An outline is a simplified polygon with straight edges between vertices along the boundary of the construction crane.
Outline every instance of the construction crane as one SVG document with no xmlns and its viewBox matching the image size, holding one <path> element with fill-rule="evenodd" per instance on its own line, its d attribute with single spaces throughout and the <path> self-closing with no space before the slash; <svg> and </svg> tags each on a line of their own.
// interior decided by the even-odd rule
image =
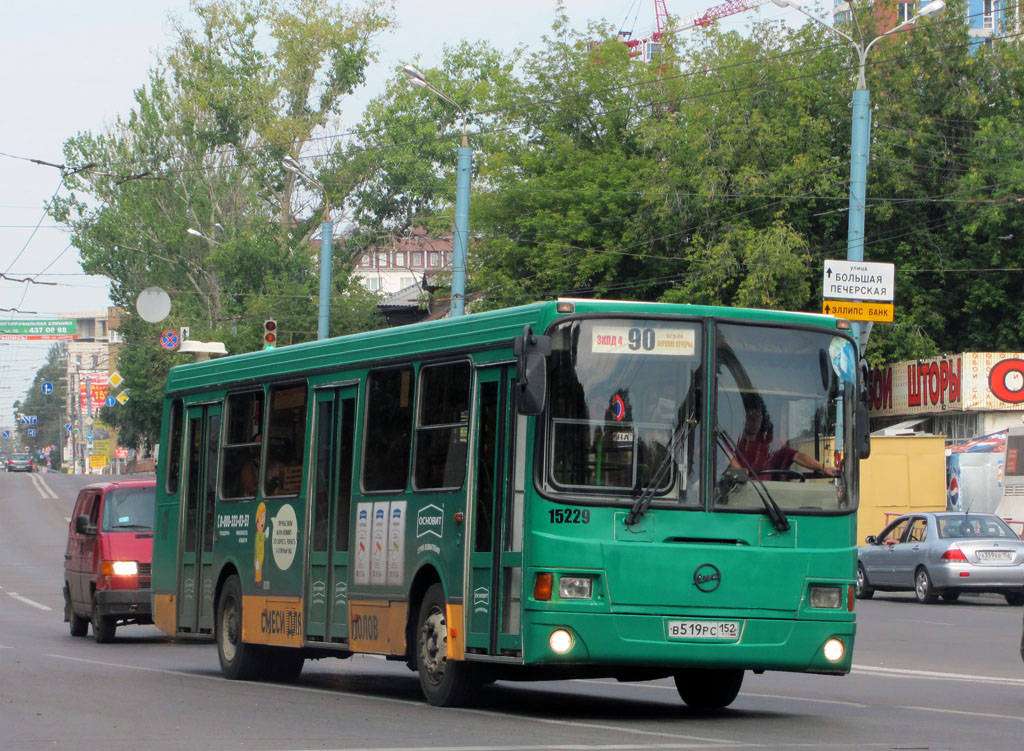
<svg viewBox="0 0 1024 751">
<path fill-rule="evenodd" d="M 666 34 L 684 31 L 691 28 L 709 26 L 719 19 L 762 6 L 772 0 L 730 0 L 681 19 L 672 29 L 667 29 L 668 15 L 664 0 L 654 0 L 655 8 L 656 28 L 648 37 L 632 39 L 632 31 L 620 31 L 618 37 L 628 48 L 631 57 L 641 57 L 646 62 L 650 62 L 660 51 L 662 37 Z"/>
</svg>

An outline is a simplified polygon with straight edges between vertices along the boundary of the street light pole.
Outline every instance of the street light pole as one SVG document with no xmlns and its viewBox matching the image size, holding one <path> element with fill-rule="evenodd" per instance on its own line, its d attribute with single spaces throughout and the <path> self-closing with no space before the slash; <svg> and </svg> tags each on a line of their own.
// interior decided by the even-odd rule
<svg viewBox="0 0 1024 751">
<path fill-rule="evenodd" d="M 874 44 L 883 38 L 903 30 L 912 25 L 921 17 L 932 16 L 942 12 L 946 6 L 944 0 L 931 0 L 914 16 L 864 44 L 805 10 L 797 0 L 772 0 L 777 6 L 794 9 L 848 41 L 854 46 L 858 55 L 858 81 L 852 99 L 852 115 L 847 260 L 859 262 L 864 260 L 864 233 L 866 198 L 866 174 L 870 151 L 870 96 L 866 86 L 866 67 L 867 55 Z M 855 327 L 854 333 L 859 333 L 859 327 Z M 862 348 L 867 341 L 861 341 Z"/>
<path fill-rule="evenodd" d="M 462 117 L 462 139 L 458 151 L 453 253 L 452 291 L 450 306 L 450 317 L 462 316 L 464 312 L 468 239 L 468 225 L 470 194 L 470 181 L 472 165 L 472 151 L 468 142 L 466 114 L 462 107 L 428 82 L 420 71 L 411 65 L 406 65 L 401 69 L 413 86 L 427 89 L 456 108 Z"/>
<path fill-rule="evenodd" d="M 284 168 L 307 182 L 322 192 L 324 201 L 324 217 L 321 234 L 320 276 L 319 305 L 317 339 L 321 340 L 329 337 L 330 301 L 333 243 L 333 223 L 330 217 L 330 205 L 328 193 L 322 184 L 306 171 L 302 167 L 290 154 L 283 159 Z"/>
</svg>

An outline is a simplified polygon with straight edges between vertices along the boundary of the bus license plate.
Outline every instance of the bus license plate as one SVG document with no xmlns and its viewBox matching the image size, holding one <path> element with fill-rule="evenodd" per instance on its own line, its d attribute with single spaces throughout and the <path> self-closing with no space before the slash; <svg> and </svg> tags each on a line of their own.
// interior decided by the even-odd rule
<svg viewBox="0 0 1024 751">
<path fill-rule="evenodd" d="M 736 621 L 668 621 L 668 638 L 673 639 L 711 639 L 734 640 L 738 639 L 740 630 L 740 622 Z"/>
</svg>

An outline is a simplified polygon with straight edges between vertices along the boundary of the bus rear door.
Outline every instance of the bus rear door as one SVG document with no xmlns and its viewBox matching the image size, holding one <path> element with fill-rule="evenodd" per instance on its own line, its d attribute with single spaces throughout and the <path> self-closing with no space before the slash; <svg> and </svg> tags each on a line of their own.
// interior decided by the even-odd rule
<svg viewBox="0 0 1024 751">
<path fill-rule="evenodd" d="M 214 619 L 214 595 L 213 552 L 218 473 L 218 453 L 221 405 L 188 406 L 186 417 L 186 435 L 185 492 L 182 525 L 183 535 L 181 545 L 177 624 L 179 630 L 193 633 L 212 632 Z"/>
<path fill-rule="evenodd" d="M 476 412 L 476 442 L 473 489 L 473 531 L 470 556 L 470 576 L 466 602 L 468 608 L 467 651 L 484 654 L 514 656 L 521 652 L 520 620 L 522 567 L 522 493 L 516 494 L 513 481 L 516 463 L 516 435 L 518 428 L 512 386 L 516 369 L 509 364 L 477 369 Z"/>
<path fill-rule="evenodd" d="M 309 518 L 310 563 L 307 586 L 305 627 L 307 640 L 341 642 L 347 640 L 349 521 L 351 503 L 354 435 L 357 391 L 355 386 L 317 389 L 314 402 L 314 443 L 312 451 L 312 475 Z"/>
</svg>

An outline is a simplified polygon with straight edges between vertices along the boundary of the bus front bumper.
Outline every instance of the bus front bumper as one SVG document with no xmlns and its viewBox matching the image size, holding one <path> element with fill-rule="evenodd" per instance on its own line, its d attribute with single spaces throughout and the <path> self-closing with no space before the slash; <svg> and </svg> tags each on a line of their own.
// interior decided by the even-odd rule
<svg viewBox="0 0 1024 751">
<path fill-rule="evenodd" d="M 673 668 L 704 667 L 844 674 L 851 670 L 856 623 L 851 619 L 821 620 L 726 616 L 721 618 L 647 615 L 559 613 L 549 611 L 528 613 L 524 628 L 524 663 L 543 665 L 595 665 Z M 563 648 L 566 641 L 564 634 L 552 637 L 558 631 L 568 632 L 570 648 L 559 654 L 554 647 Z M 697 632 L 698 636 L 669 636 L 673 632 Z M 735 628 L 736 635 L 718 636 L 719 630 L 730 632 Z"/>
</svg>

